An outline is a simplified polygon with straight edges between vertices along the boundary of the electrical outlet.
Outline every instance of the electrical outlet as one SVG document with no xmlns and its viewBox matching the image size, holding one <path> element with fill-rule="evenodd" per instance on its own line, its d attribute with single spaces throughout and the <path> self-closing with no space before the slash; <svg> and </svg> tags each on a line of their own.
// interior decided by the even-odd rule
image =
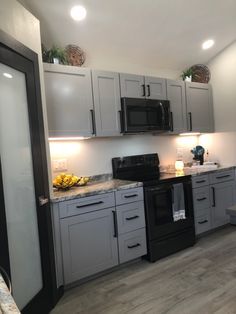
<svg viewBox="0 0 236 314">
<path fill-rule="evenodd" d="M 68 169 L 67 163 L 67 159 L 56 159 L 58 160 L 53 160 L 52 163 L 53 167 L 53 171 L 56 172 L 67 171 Z"/>
</svg>

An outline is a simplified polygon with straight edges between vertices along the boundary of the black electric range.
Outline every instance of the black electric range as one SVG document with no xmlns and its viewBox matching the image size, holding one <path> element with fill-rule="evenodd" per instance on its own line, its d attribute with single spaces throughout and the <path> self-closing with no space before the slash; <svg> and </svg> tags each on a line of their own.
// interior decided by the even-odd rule
<svg viewBox="0 0 236 314">
<path fill-rule="evenodd" d="M 192 194 L 191 176 L 177 176 L 174 174 L 160 174 L 159 159 L 158 154 L 149 154 L 112 158 L 113 177 L 117 179 L 136 181 L 143 182 L 144 190 L 145 212 L 146 220 L 147 242 L 148 251 L 147 258 L 153 262 L 172 253 L 188 247 L 194 245 L 195 241 L 195 235 Z"/>
</svg>

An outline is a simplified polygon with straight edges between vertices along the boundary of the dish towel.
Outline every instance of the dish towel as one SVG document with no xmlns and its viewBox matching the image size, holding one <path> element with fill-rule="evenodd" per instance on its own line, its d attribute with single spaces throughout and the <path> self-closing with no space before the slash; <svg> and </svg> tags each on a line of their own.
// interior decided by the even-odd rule
<svg viewBox="0 0 236 314">
<path fill-rule="evenodd" d="M 172 206 L 173 216 L 174 221 L 177 221 L 182 219 L 186 219 L 185 210 L 185 205 L 184 192 L 183 183 L 173 184 Z"/>
</svg>

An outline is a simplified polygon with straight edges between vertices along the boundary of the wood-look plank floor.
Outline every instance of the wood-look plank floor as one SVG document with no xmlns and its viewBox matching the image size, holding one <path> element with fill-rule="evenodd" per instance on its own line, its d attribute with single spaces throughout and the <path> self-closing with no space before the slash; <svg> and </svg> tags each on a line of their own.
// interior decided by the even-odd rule
<svg viewBox="0 0 236 314">
<path fill-rule="evenodd" d="M 88 314 L 123 314 L 127 313 L 132 314 L 161 314 L 165 313 L 172 314 L 236 314 L 236 227 L 229 226 L 212 234 L 200 239 L 195 246 L 161 260 L 155 263 L 150 263 L 146 261 L 141 261 L 112 273 L 79 286 L 66 292 L 51 314 L 75 314 L 79 313 Z"/>
</svg>

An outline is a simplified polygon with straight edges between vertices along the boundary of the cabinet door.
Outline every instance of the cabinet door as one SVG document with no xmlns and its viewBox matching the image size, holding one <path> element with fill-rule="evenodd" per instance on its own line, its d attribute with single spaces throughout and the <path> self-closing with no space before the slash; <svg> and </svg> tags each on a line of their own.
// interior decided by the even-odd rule
<svg viewBox="0 0 236 314">
<path fill-rule="evenodd" d="M 187 82 L 186 85 L 186 96 L 187 104 L 188 126 L 188 130 L 195 132 L 214 132 L 214 127 L 213 106 L 212 97 L 211 86 L 207 84 Z"/>
<path fill-rule="evenodd" d="M 51 137 L 82 136 L 91 136 L 94 132 L 93 119 L 93 104 L 92 93 L 91 74 L 89 69 L 51 64 L 44 66 L 45 72 L 45 80 L 46 98 L 48 119 L 49 133 Z"/>
<path fill-rule="evenodd" d="M 120 97 L 119 74 L 114 72 L 96 71 L 92 71 L 93 86 L 94 104 L 96 124 L 96 136 L 114 136 L 121 135 L 120 118 L 121 102 Z"/>
<path fill-rule="evenodd" d="M 70 283 L 94 274 L 114 266 L 118 264 L 118 248 L 117 239 L 114 235 L 113 210 L 114 209 L 110 208 L 62 219 L 61 220 L 61 231 L 62 251 L 63 257 L 64 277 L 65 285 Z"/>
<path fill-rule="evenodd" d="M 129 74 L 122 73 L 121 72 L 120 77 L 121 97 L 140 98 L 145 98 L 145 93 L 146 95 L 145 89 L 144 76 Z"/>
<path fill-rule="evenodd" d="M 170 102 L 171 118 L 172 125 L 172 129 L 171 131 L 178 134 L 179 133 L 186 132 L 187 130 L 186 108 L 185 86 L 184 82 L 182 81 L 176 81 L 167 79 L 167 98 Z"/>
<path fill-rule="evenodd" d="M 211 197 L 212 207 L 211 211 L 212 215 L 212 227 L 214 228 L 228 223 L 229 221 L 229 217 L 226 213 L 226 209 L 231 206 L 235 204 L 235 181 L 228 181 L 230 182 L 225 182 L 217 184 L 211 186 Z"/>
<path fill-rule="evenodd" d="M 145 77 L 146 93 L 146 98 L 151 99 L 155 99 L 166 100 L 167 98 L 166 79 L 162 78 L 152 77 Z"/>
</svg>

